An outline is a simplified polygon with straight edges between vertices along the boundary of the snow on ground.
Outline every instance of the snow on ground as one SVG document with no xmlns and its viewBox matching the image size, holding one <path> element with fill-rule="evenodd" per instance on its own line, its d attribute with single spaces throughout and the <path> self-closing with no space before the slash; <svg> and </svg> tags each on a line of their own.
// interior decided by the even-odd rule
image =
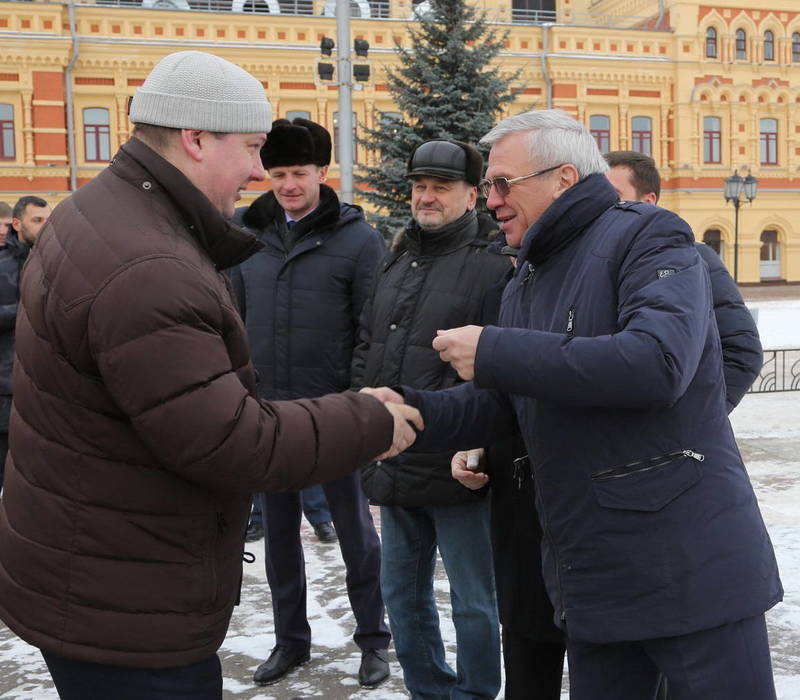
<svg viewBox="0 0 800 700">
<path fill-rule="evenodd" d="M 396 658 L 391 654 L 392 678 L 377 690 L 359 689 L 356 678 L 361 655 L 350 637 L 355 626 L 346 596 L 343 567 L 337 546 L 318 544 L 309 526 L 304 523 L 303 532 L 307 562 L 309 616 L 313 632 L 312 661 L 276 685 L 260 688 L 252 685 L 252 673 L 274 645 L 272 617 L 263 566 L 263 541 L 248 546 L 258 559 L 245 567 L 241 606 L 236 609 L 227 638 L 219 654 L 223 660 L 225 700 L 349 700 L 401 700 L 407 697 Z M 731 418 L 775 547 L 786 593 L 784 601 L 767 614 L 779 700 L 798 700 L 800 690 L 800 392 L 747 395 Z M 58 700 L 38 651 L 17 639 L 0 622 L 0 698 L 19 700 Z M 449 661 L 454 664 L 455 636 L 450 618 L 447 582 L 439 566 L 436 585 L 443 631 Z"/>
<path fill-rule="evenodd" d="M 765 349 L 800 348 L 800 299 L 781 299 L 779 300 L 748 300 L 746 304 L 756 318 L 757 325 L 762 344 Z"/>
</svg>

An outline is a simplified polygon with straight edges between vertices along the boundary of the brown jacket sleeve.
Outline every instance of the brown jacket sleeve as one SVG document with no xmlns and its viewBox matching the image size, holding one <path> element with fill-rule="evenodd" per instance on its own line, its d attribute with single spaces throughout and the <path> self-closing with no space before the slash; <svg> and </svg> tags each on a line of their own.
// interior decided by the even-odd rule
<svg viewBox="0 0 800 700">
<path fill-rule="evenodd" d="M 175 257 L 161 256 L 139 261 L 123 269 L 105 284 L 91 306 L 88 343 L 106 388 L 155 457 L 166 468 L 189 480 L 236 490 L 296 490 L 308 484 L 329 480 L 348 474 L 390 447 L 394 422 L 388 411 L 372 397 L 351 393 L 331 395 L 316 399 L 279 402 L 259 402 L 240 377 L 253 375 L 243 329 L 224 286 L 211 282 L 203 272 Z"/>
</svg>

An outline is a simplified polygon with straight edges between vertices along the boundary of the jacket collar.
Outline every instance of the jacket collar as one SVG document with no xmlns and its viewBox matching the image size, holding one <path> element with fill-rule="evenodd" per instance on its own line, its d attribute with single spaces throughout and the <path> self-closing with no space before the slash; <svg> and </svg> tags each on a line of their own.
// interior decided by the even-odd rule
<svg viewBox="0 0 800 700">
<path fill-rule="evenodd" d="M 593 221 L 618 201 L 618 197 L 613 187 L 604 174 L 591 174 L 577 183 L 551 204 L 526 233 L 519 257 L 536 267 L 564 249 L 585 231 Z"/>
<path fill-rule="evenodd" d="M 254 235 L 233 225 L 183 173 L 139 139 L 133 138 L 121 146 L 108 168 L 116 175 L 147 191 L 154 192 L 160 191 L 168 197 L 191 235 L 205 251 L 219 270 L 238 265 L 263 246 Z"/>
<path fill-rule="evenodd" d="M 326 185 L 320 184 L 320 202 L 315 210 L 298 221 L 295 226 L 298 232 L 298 236 L 303 235 L 311 231 L 320 232 L 326 229 L 334 229 L 341 216 L 341 209 L 339 201 L 334 190 Z M 279 225 L 285 225 L 285 213 L 272 190 L 257 198 L 245 212 L 242 218 L 243 223 L 249 228 L 260 231 Z"/>
</svg>

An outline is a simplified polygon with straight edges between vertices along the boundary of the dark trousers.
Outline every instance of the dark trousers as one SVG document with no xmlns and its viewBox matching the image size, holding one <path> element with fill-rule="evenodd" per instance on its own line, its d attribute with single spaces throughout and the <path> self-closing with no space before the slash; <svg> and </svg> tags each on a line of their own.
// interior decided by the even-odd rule
<svg viewBox="0 0 800 700">
<path fill-rule="evenodd" d="M 776 700 L 765 618 L 761 615 L 716 628 L 682 636 L 625 643 L 597 644 L 567 641 L 571 700 L 652 700 L 656 695 L 661 671 L 668 681 L 670 700 Z"/>
<path fill-rule="evenodd" d="M 215 654 L 202 661 L 186 666 L 159 669 L 131 668 L 86 662 L 69 659 L 49 652 L 41 651 L 61 700 L 222 700 L 222 676 L 219 658 Z"/>
<path fill-rule="evenodd" d="M 505 700 L 559 700 L 561 696 L 562 678 L 566 646 L 562 643 L 538 642 L 504 625 L 502 630 L 503 658 L 505 674 Z"/>
<path fill-rule="evenodd" d="M 301 491 L 301 496 L 302 510 L 308 522 L 314 527 L 322 523 L 332 522 L 332 518 L 325 495 L 324 491 L 321 485 L 317 484 L 306 488 Z M 250 521 L 263 525 L 261 498 L 257 493 L 253 499 L 253 506 L 251 514 Z"/>
<path fill-rule="evenodd" d="M 361 649 L 388 648 L 390 634 L 384 618 L 384 607 L 380 589 L 380 568 L 381 546 L 358 473 L 322 484 L 331 513 L 346 569 L 346 585 L 351 606 L 357 623 L 354 640 Z M 267 578 L 271 591 L 277 644 L 301 648 L 310 647 L 311 632 L 306 613 L 306 583 L 304 555 L 300 536 L 301 502 L 299 493 L 261 493 L 265 535 L 265 555 Z"/>
</svg>

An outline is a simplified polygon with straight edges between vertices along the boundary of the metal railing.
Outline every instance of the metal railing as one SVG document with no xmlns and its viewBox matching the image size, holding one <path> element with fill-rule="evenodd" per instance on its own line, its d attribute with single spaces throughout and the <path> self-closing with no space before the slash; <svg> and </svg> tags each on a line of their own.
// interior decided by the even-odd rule
<svg viewBox="0 0 800 700">
<path fill-rule="evenodd" d="M 750 389 L 750 393 L 760 393 L 794 391 L 800 390 L 800 348 L 788 349 L 765 350 L 763 354 L 764 360 L 761 371 Z"/>
</svg>

